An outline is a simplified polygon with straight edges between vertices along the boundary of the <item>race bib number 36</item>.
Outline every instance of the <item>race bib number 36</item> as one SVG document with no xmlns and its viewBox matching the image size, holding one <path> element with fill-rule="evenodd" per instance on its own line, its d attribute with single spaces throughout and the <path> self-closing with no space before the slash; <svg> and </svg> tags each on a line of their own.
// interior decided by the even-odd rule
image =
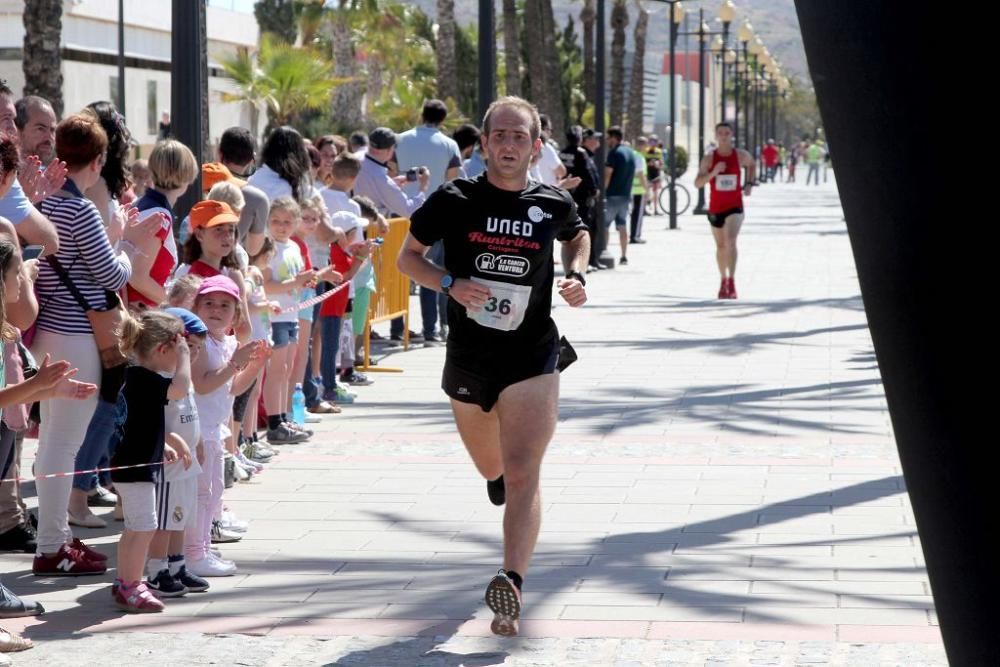
<svg viewBox="0 0 1000 667">
<path fill-rule="evenodd" d="M 733 191 L 737 189 L 737 184 L 738 174 L 720 174 L 716 176 L 716 191 Z"/>
<path fill-rule="evenodd" d="M 490 290 L 490 296 L 483 308 L 478 311 L 467 311 L 470 318 L 482 326 L 503 331 L 512 331 L 517 329 L 523 321 L 525 312 L 528 307 L 532 286 L 515 285 L 473 277 L 473 281 L 486 287 Z"/>
</svg>

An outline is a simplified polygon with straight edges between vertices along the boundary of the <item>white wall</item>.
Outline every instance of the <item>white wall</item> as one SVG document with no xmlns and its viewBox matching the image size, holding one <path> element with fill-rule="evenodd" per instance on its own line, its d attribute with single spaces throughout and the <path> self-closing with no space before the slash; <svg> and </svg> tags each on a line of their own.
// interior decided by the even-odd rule
<svg viewBox="0 0 1000 667">
<path fill-rule="evenodd" d="M 63 47 L 90 52 L 117 54 L 117 0 L 75 0 L 65 3 L 62 38 Z M 171 18 L 170 3 L 165 1 L 125 0 L 125 55 L 168 63 L 171 59 Z M 156 139 L 156 128 L 151 133 L 147 116 L 150 106 L 147 87 L 150 81 L 156 84 L 155 118 L 158 124 L 160 112 L 171 107 L 170 72 L 150 69 L 125 68 L 126 101 L 123 113 L 135 139 L 147 152 Z M 260 32 L 253 14 L 210 6 L 207 10 L 208 51 L 210 67 L 217 67 L 220 55 L 233 53 L 240 46 L 255 46 Z M 117 66 L 63 60 L 65 112 L 71 113 L 92 102 L 111 98 L 111 77 L 117 77 Z M 242 104 L 222 102 L 222 91 L 235 92 L 235 87 L 230 80 L 220 77 L 209 77 L 210 140 L 215 143 L 226 128 L 236 125 L 249 126 L 249 112 Z M 19 49 L 23 46 L 24 30 L 22 18 L 23 2 L 0 0 L 0 48 Z M 0 60 L 0 73 L 17 95 L 23 90 L 24 78 L 20 61 Z"/>
</svg>

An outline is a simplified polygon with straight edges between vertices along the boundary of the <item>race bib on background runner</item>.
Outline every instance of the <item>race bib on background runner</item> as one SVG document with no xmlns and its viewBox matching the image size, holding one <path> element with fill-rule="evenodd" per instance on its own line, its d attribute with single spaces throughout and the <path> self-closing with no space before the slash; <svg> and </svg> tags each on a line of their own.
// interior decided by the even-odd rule
<svg viewBox="0 0 1000 667">
<path fill-rule="evenodd" d="M 716 176 L 716 191 L 735 191 L 737 187 L 738 174 L 720 174 Z"/>
<path fill-rule="evenodd" d="M 503 331 L 512 331 L 517 329 L 521 324 L 528 306 L 532 289 L 530 285 L 516 285 L 483 279 L 473 276 L 471 280 L 486 287 L 490 290 L 491 295 L 482 309 L 478 311 L 467 311 L 468 317 L 482 326 Z"/>
</svg>

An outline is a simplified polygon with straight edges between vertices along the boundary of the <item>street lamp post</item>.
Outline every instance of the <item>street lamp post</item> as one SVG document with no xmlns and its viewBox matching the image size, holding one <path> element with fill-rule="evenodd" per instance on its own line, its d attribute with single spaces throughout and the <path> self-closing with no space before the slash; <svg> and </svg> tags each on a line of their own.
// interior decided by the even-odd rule
<svg viewBox="0 0 1000 667">
<path fill-rule="evenodd" d="M 705 117 L 706 113 L 705 104 L 705 70 L 706 42 L 709 36 L 721 33 L 709 31 L 704 21 L 704 10 L 699 8 L 699 28 L 694 34 L 698 36 L 699 48 L 699 149 L 695 164 L 699 163 L 705 152 Z M 723 20 L 723 30 L 722 35 L 727 35 L 729 22 L 732 17 L 726 10 L 733 11 L 731 0 L 726 0 L 720 12 L 720 16 Z M 700 215 L 707 214 L 704 185 L 698 191 L 698 199 L 693 214 Z M 724 37 L 722 43 L 724 48 L 725 41 Z"/>
<path fill-rule="evenodd" d="M 734 96 L 733 132 L 734 136 L 734 143 L 738 145 L 739 141 L 739 120 L 740 98 L 740 87 L 739 56 L 738 51 L 730 49 L 726 51 L 724 58 L 724 68 L 726 63 L 731 64 L 733 68 Z"/>
<path fill-rule="evenodd" d="M 479 26 L 478 49 L 479 70 L 478 97 L 479 119 L 484 118 L 487 110 L 496 93 L 496 73 L 495 46 L 496 38 L 494 25 L 495 21 L 493 0 L 480 0 L 478 22 Z"/>
<path fill-rule="evenodd" d="M 722 122 L 726 120 L 726 81 L 725 77 L 726 69 L 726 51 L 728 44 L 729 29 L 732 21 L 735 17 L 735 8 L 731 0 L 725 0 L 719 12 L 719 17 L 722 22 L 723 26 L 720 49 L 722 54 L 721 59 L 722 66 L 721 69 L 721 113 L 719 118 Z"/>
<path fill-rule="evenodd" d="M 126 90 L 125 81 L 125 58 L 124 35 L 124 0 L 119 0 L 118 5 L 118 50 L 117 59 L 118 81 L 117 89 L 118 101 L 118 110 L 122 115 L 126 115 L 125 94 Z"/>
<path fill-rule="evenodd" d="M 676 164 L 676 82 L 675 71 L 676 65 L 675 54 L 679 23 L 683 20 L 684 10 L 681 3 L 677 0 L 669 0 L 671 18 L 670 29 L 670 132 L 668 170 L 669 204 L 669 229 L 673 230 L 678 228 L 677 221 L 676 190 L 675 186 Z"/>
<path fill-rule="evenodd" d="M 203 135 L 202 114 L 202 98 L 207 72 L 202 65 L 202 55 L 206 47 L 202 38 L 205 15 L 204 4 L 187 0 L 172 0 L 171 62 L 171 128 L 175 138 L 192 150 L 199 165 L 209 157 L 203 154 L 205 143 Z M 178 220 L 182 219 L 198 199 L 201 192 L 201 173 L 199 169 L 194 185 L 179 199 L 174 208 Z"/>
</svg>

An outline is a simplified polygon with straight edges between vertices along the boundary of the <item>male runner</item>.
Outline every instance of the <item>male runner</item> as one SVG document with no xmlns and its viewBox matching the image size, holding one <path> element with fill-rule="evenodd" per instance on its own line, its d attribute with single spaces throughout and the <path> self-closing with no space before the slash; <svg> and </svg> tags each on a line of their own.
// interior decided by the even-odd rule
<svg viewBox="0 0 1000 667">
<path fill-rule="evenodd" d="M 710 183 L 709 219 L 717 248 L 716 256 L 721 278 L 721 284 L 718 295 L 719 299 L 737 299 L 737 294 L 734 281 L 734 275 L 738 256 L 736 241 L 744 219 L 743 195 L 750 196 L 756 173 L 755 161 L 748 151 L 734 148 L 734 135 L 732 127 L 728 122 L 720 122 L 715 129 L 717 148 L 702 158 L 694 186 L 698 189 Z M 747 169 L 746 183 L 741 188 L 742 176 L 741 166 Z"/>
<path fill-rule="evenodd" d="M 503 522 L 504 566 L 486 589 L 486 602 L 495 615 L 491 628 L 496 635 L 517 635 L 523 580 L 539 533 L 541 517 L 539 482 L 541 459 L 557 424 L 559 373 L 572 349 L 561 341 L 550 315 L 554 277 L 553 240 L 562 241 L 566 279 L 558 281 L 559 295 L 573 308 L 586 302 L 584 271 L 589 257 L 589 237 L 570 194 L 560 188 L 528 181 L 529 162 L 542 149 L 538 109 L 519 97 L 504 97 L 490 105 L 483 122 L 482 146 L 488 162 L 487 172 L 472 180 L 457 179 L 443 185 L 412 216 L 411 230 L 401 251 L 397 266 L 420 284 L 448 293 L 449 332 L 442 388 L 449 395 L 458 431 L 477 469 L 486 479 L 489 498 L 496 505 L 506 504 Z M 445 267 L 436 266 L 424 255 L 438 239 L 445 245 Z"/>
</svg>

